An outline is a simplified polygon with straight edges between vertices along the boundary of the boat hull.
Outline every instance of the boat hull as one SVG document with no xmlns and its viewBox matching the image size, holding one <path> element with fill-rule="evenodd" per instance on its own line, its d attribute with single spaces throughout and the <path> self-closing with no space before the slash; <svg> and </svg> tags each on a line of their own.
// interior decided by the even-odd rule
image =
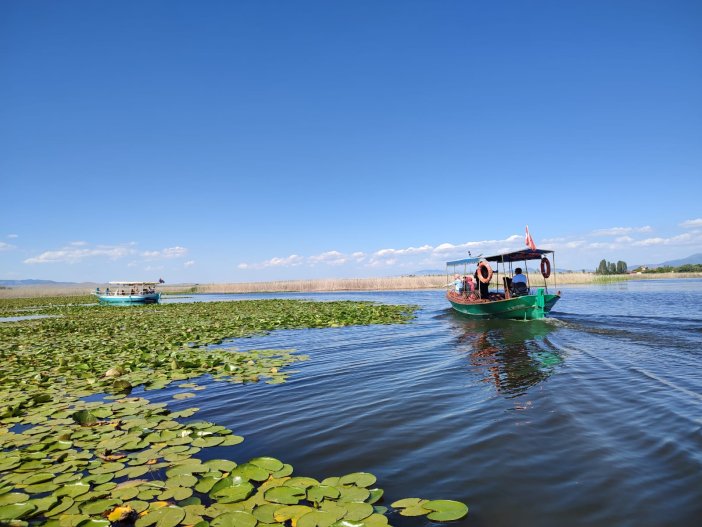
<svg viewBox="0 0 702 527">
<path fill-rule="evenodd" d="M 160 292 L 158 293 L 128 295 L 96 295 L 100 303 L 111 304 L 143 304 L 158 303 L 160 299 Z"/>
<path fill-rule="evenodd" d="M 487 302 L 470 302 L 466 300 L 452 298 L 452 294 L 446 295 L 453 309 L 471 318 L 484 319 L 508 319 L 531 320 L 544 318 L 561 296 L 545 294 L 543 289 L 538 289 L 537 294 Z"/>
</svg>

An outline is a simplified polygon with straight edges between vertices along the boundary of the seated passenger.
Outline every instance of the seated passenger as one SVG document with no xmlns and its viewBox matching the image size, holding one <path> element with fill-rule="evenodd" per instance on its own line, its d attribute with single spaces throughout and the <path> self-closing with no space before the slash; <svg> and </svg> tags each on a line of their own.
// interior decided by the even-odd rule
<svg viewBox="0 0 702 527">
<path fill-rule="evenodd" d="M 454 281 L 451 283 L 454 285 L 455 291 L 457 294 L 461 294 L 463 291 L 463 281 L 457 273 L 454 277 Z"/>
<path fill-rule="evenodd" d="M 524 295 L 529 293 L 526 276 L 522 273 L 522 269 L 518 267 L 515 269 L 515 273 L 512 279 L 511 289 L 514 296 L 519 296 Z"/>
</svg>

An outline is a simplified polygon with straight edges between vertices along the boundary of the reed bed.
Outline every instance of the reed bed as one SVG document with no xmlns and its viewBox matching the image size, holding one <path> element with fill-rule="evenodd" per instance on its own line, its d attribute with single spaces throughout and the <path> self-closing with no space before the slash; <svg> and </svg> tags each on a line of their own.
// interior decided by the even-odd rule
<svg viewBox="0 0 702 527">
<path fill-rule="evenodd" d="M 199 293 L 250 293 L 273 292 L 325 292 L 435 289 L 444 288 L 453 279 L 453 275 L 414 275 L 393 277 L 298 280 L 232 283 L 184 284 L 161 285 L 160 290 L 166 294 Z M 593 273 L 574 272 L 553 274 L 546 283 L 550 287 L 565 285 L 607 283 L 632 280 L 647 280 L 681 278 L 702 278 L 702 273 L 661 273 L 622 275 L 597 275 Z M 25 286 L 0 289 L 0 298 L 15 298 L 83 295 L 95 290 L 96 284 L 72 284 Z M 533 288 L 543 285 L 544 281 L 538 272 L 528 275 Z M 496 280 L 499 275 L 494 275 L 491 287 L 499 287 Z"/>
</svg>

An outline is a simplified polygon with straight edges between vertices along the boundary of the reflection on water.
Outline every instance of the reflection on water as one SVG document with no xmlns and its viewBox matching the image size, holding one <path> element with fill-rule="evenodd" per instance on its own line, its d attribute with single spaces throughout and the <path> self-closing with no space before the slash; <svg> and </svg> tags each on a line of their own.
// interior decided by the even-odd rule
<svg viewBox="0 0 702 527">
<path fill-rule="evenodd" d="M 482 374 L 482 381 L 494 384 L 498 393 L 507 397 L 513 397 L 524 394 L 528 389 L 549 377 L 563 360 L 561 352 L 545 338 L 555 329 L 555 321 L 543 320 L 528 321 L 496 320 L 471 320 L 452 313 L 451 324 L 458 328 L 457 349 L 466 351 L 471 365 Z"/>
</svg>

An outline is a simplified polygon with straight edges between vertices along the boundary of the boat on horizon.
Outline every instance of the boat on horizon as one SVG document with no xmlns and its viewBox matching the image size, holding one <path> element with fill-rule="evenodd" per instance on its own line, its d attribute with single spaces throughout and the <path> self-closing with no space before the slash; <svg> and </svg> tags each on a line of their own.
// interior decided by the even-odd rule
<svg viewBox="0 0 702 527">
<path fill-rule="evenodd" d="M 102 291 L 98 288 L 91 293 L 98 297 L 99 303 L 112 304 L 145 304 L 158 303 L 160 300 L 161 292 L 155 289 L 162 281 L 157 282 L 135 281 L 113 281 L 108 283 L 107 287 Z"/>
<path fill-rule="evenodd" d="M 447 278 L 451 277 L 448 269 L 453 269 L 454 280 L 448 284 L 449 288 L 446 295 L 453 309 L 471 318 L 484 319 L 490 318 L 528 320 L 543 319 L 551 310 L 560 297 L 560 292 L 549 293 L 549 277 L 554 290 L 556 286 L 555 266 L 552 273 L 550 256 L 555 260 L 555 251 L 532 248 L 487 256 L 474 257 L 446 262 Z M 540 276 L 543 280 L 543 286 L 538 278 L 534 280 L 530 277 L 527 262 L 540 260 Z M 518 267 L 513 264 L 523 262 L 526 280 L 525 285 L 513 282 Z M 497 284 L 497 289 L 490 290 L 491 284 Z M 502 269 L 502 280 L 500 280 L 500 265 Z M 462 272 L 458 272 L 462 266 Z"/>
</svg>

